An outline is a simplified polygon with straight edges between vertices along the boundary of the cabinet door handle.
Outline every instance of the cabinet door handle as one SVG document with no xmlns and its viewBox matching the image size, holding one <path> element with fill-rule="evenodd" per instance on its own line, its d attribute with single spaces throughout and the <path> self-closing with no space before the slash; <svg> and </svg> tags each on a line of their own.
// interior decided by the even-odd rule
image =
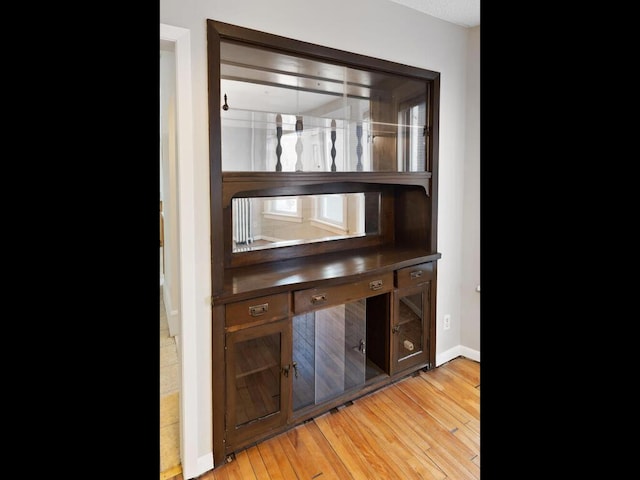
<svg viewBox="0 0 640 480">
<path fill-rule="evenodd" d="M 288 377 L 290 369 L 290 365 L 285 365 L 287 366 L 282 367 L 282 372 L 286 378 L 287 377 Z"/>
<path fill-rule="evenodd" d="M 423 274 L 423 271 L 419 270 L 418 270 L 410 273 L 411 280 L 412 279 L 420 278 Z"/>
<path fill-rule="evenodd" d="M 376 280 L 369 283 L 369 286 L 371 290 L 378 290 L 382 288 L 383 286 L 383 281 L 381 280 Z"/>
<path fill-rule="evenodd" d="M 249 307 L 249 312 L 251 316 L 257 316 L 265 314 L 268 310 L 268 303 L 252 306 Z"/>
<path fill-rule="evenodd" d="M 395 325 L 392 329 L 392 333 L 394 333 L 394 334 L 398 332 L 399 332 L 400 328 L 400 325 Z"/>
<path fill-rule="evenodd" d="M 313 295 L 311 298 L 311 303 L 315 305 L 315 304 L 322 303 L 326 301 L 326 293 L 322 293 L 322 294 Z"/>
</svg>

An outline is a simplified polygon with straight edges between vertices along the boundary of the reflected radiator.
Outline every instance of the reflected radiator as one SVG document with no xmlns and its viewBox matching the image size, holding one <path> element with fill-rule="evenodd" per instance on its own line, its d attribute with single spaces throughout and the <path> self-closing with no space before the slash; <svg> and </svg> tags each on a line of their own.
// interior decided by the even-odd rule
<svg viewBox="0 0 640 480">
<path fill-rule="evenodd" d="M 237 198 L 232 200 L 233 223 L 234 233 L 234 240 L 237 245 L 246 245 L 253 242 L 253 238 L 251 230 L 251 211 L 250 198 Z"/>
</svg>

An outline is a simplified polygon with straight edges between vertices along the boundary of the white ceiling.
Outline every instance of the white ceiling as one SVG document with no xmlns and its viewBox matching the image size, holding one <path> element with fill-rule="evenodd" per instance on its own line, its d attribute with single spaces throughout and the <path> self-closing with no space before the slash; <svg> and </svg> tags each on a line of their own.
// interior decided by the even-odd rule
<svg viewBox="0 0 640 480">
<path fill-rule="evenodd" d="M 391 1 L 419 11 L 440 19 L 466 27 L 474 27 L 480 25 L 480 0 L 389 0 Z"/>
</svg>

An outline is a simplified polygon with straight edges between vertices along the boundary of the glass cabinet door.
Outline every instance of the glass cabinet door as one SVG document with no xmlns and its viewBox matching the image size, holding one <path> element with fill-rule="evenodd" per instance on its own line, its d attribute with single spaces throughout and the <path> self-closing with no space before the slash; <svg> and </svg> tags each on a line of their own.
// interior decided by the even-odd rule
<svg viewBox="0 0 640 480">
<path fill-rule="evenodd" d="M 293 410 L 321 403 L 339 396 L 347 390 L 364 384 L 366 380 L 366 299 L 360 300 L 297 315 L 293 317 L 293 359 L 296 370 L 296 375 L 293 380 Z"/>
<path fill-rule="evenodd" d="M 430 83 L 425 80 L 392 73 L 354 68 L 323 60 L 294 55 L 286 52 L 229 41 L 220 41 L 220 74 L 222 171 L 341 172 L 372 171 L 378 172 L 428 171 L 429 91 Z"/>
<path fill-rule="evenodd" d="M 420 363 L 428 361 L 427 321 L 429 317 L 428 306 L 429 282 L 421 286 L 396 290 L 394 305 L 394 323 L 392 327 L 392 343 L 393 373 Z"/>
<path fill-rule="evenodd" d="M 228 441 L 233 442 L 245 438 L 241 432 L 245 429 L 252 432 L 255 427 L 264 428 L 285 422 L 288 410 L 288 388 L 291 365 L 287 361 L 290 356 L 289 337 L 290 326 L 286 320 L 227 333 L 227 397 L 229 414 L 227 428 L 229 435 Z"/>
</svg>

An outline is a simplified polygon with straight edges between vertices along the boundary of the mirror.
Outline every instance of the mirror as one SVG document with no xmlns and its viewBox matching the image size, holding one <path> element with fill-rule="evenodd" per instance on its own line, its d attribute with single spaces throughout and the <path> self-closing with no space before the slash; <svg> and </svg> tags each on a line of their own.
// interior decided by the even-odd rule
<svg viewBox="0 0 640 480">
<path fill-rule="evenodd" d="M 222 166 L 223 171 L 299 171 L 310 172 L 349 171 L 426 171 L 428 109 L 427 105 L 428 89 L 426 81 L 391 73 L 364 70 L 269 49 L 223 41 L 220 45 L 220 75 Z"/>
<path fill-rule="evenodd" d="M 244 197 L 232 199 L 232 253 L 254 251 L 310 243 L 376 235 L 380 234 L 380 192 L 354 193 L 270 197 Z"/>
</svg>

